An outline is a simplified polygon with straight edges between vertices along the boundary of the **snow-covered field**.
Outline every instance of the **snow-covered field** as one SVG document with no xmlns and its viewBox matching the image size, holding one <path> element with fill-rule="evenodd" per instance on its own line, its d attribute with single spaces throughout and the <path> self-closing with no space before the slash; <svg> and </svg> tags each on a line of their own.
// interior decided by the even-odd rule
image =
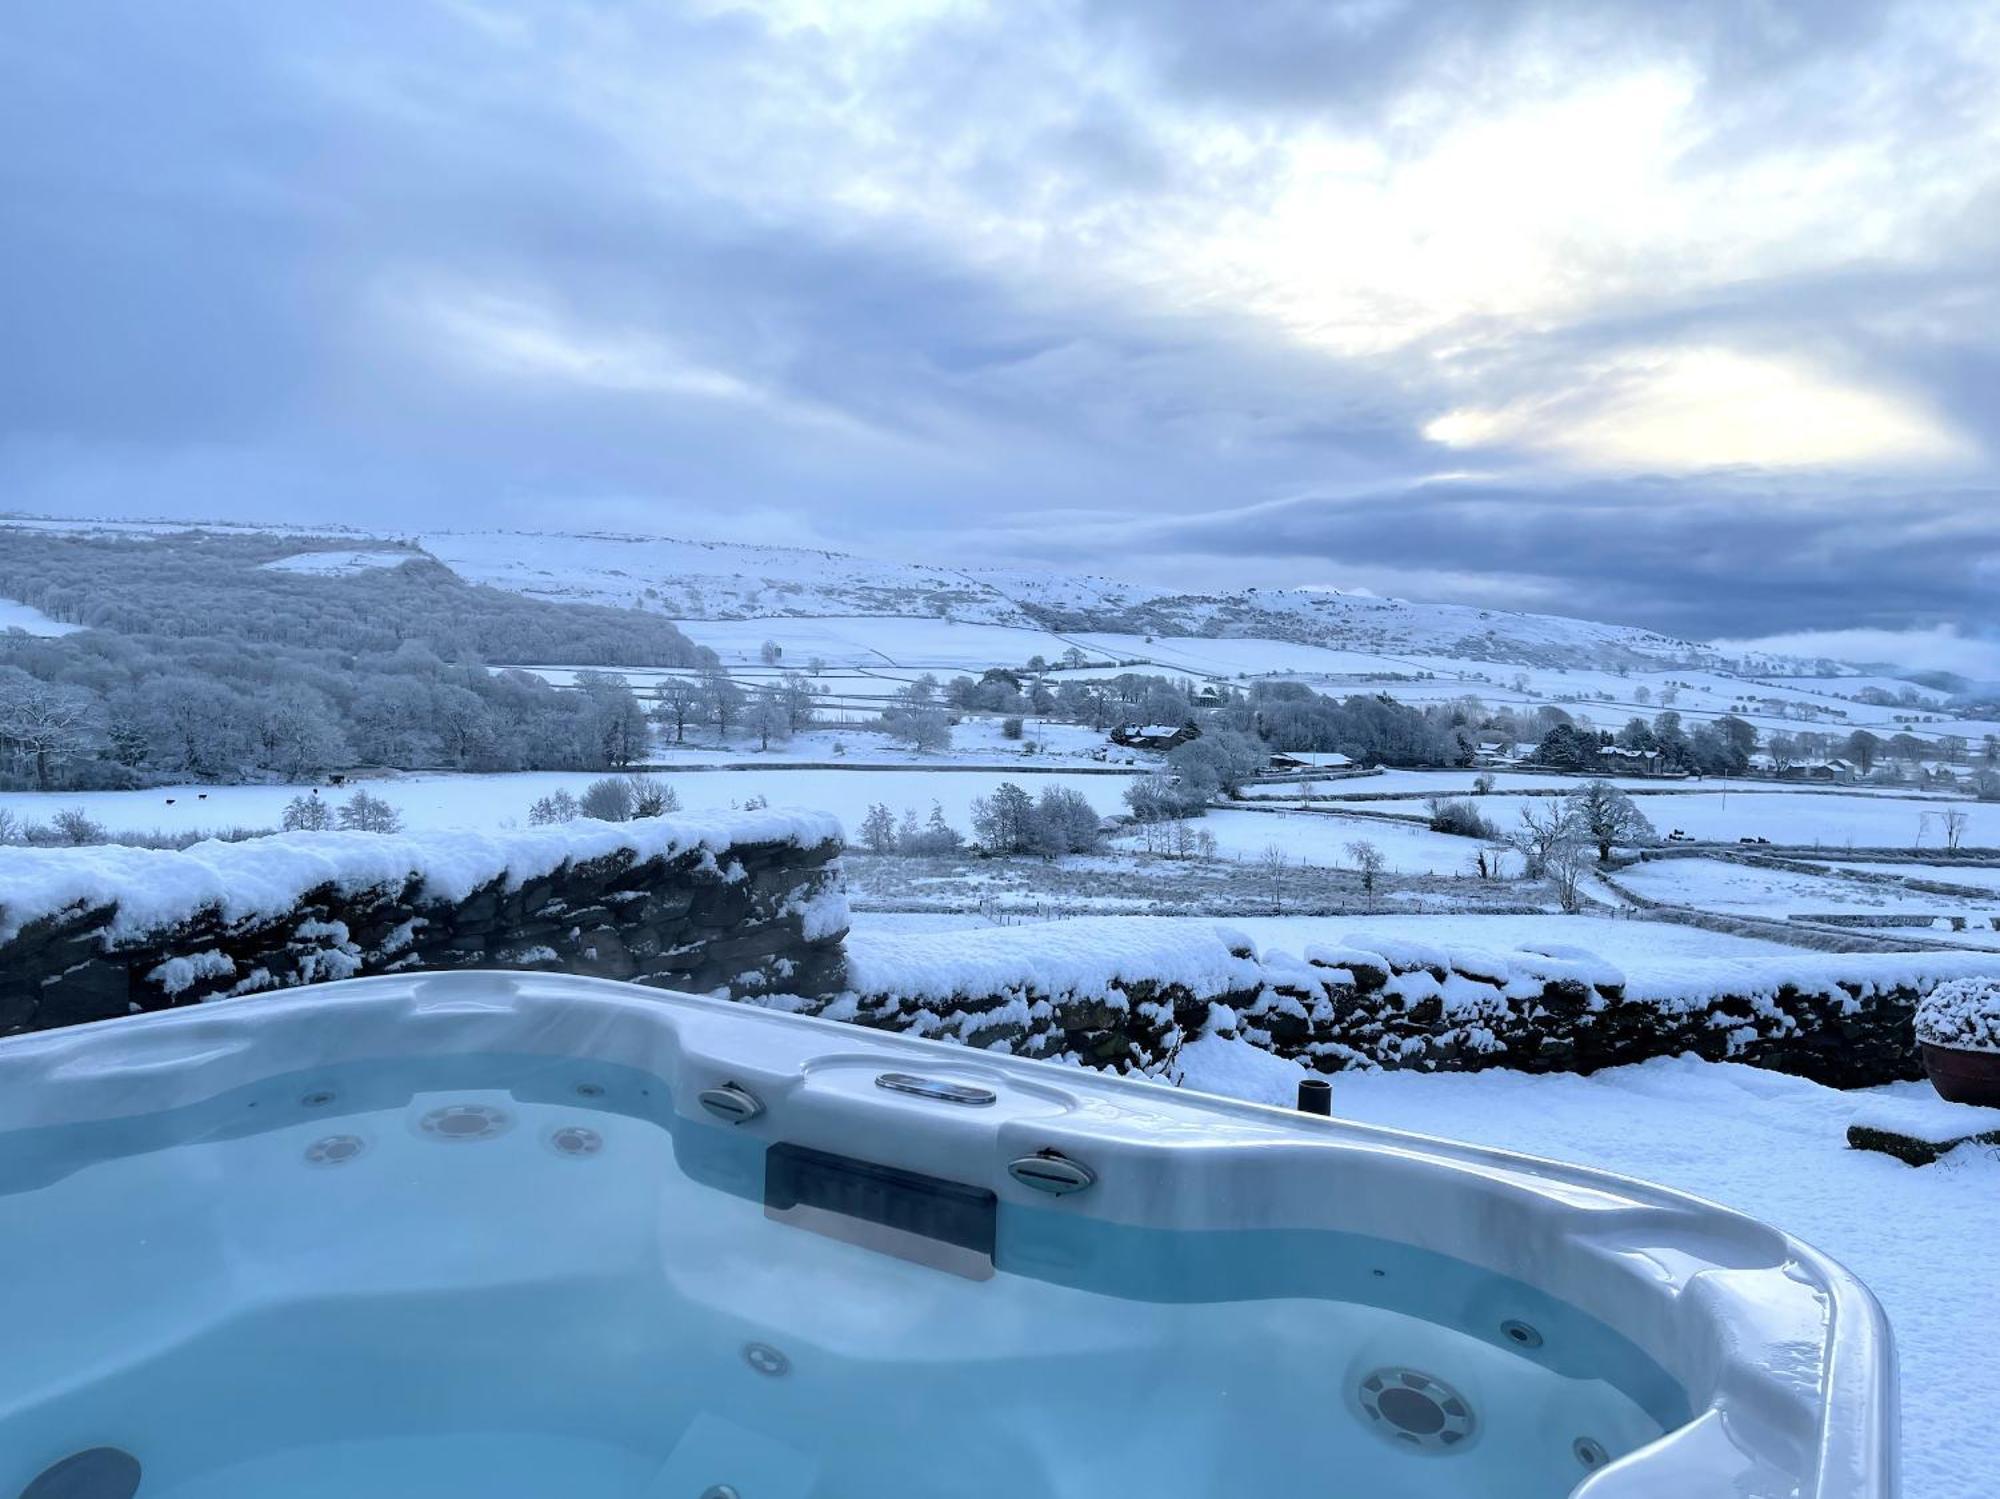
<svg viewBox="0 0 2000 1499">
<path fill-rule="evenodd" d="M 322 576 L 341 576 L 383 568 L 399 566 L 414 559 L 420 554 L 405 550 L 369 549 L 346 549 L 303 552 L 264 564 L 266 569 Z"/>
<path fill-rule="evenodd" d="M 1388 870 L 1414 874 L 1458 875 L 1467 873 L 1470 862 L 1480 850 L 1492 848 L 1478 840 L 1433 832 L 1420 823 L 1312 812 L 1270 812 L 1225 807 L 1208 813 L 1199 826 L 1214 835 L 1219 855 L 1254 859 L 1275 842 L 1292 860 L 1330 866 L 1355 867 L 1346 845 L 1362 840 L 1374 845 L 1383 855 Z M 1518 860 L 1509 855 L 1508 867 L 1518 869 Z"/>
<path fill-rule="evenodd" d="M 2000 865 L 1985 866 L 1947 863 L 1934 864 L 1849 862 L 1843 861 L 1835 868 L 1890 875 L 1896 877 L 2000 892 Z"/>
<path fill-rule="evenodd" d="M 1699 840 L 1733 842 L 1744 837 L 1763 836 L 1776 845 L 1810 847 L 1941 848 L 1944 840 L 1942 817 L 1948 811 L 1959 811 L 1967 818 L 1961 844 L 1966 847 L 2000 844 L 2000 806 L 1919 797 L 1774 790 L 1729 789 L 1682 792 L 1634 799 L 1662 837 L 1676 827 Z M 1478 800 L 1479 810 L 1505 832 L 1517 826 L 1521 806 L 1534 804 L 1524 797 L 1496 793 Z M 1404 809 L 1377 805 L 1373 810 Z"/>
<path fill-rule="evenodd" d="M 1734 1065 L 1668 1059 L 1591 1075 L 1345 1073 L 1334 1077 L 1334 1111 L 1339 1117 L 1596 1165 L 1687 1191 L 1773 1222 L 1842 1262 L 1869 1285 L 1887 1308 L 1898 1341 L 1902 1375 L 1904 1491 L 1912 1499 L 1992 1499 L 2000 1467 L 2000 1284 L 1990 1257 L 2000 1238 L 2000 1151 L 1968 1148 L 1934 1166 L 1918 1168 L 1844 1146 L 1845 1127 L 1855 1113 L 1881 1099 L 1922 1097 L 1927 1084 L 1843 1094 L 1800 1079 Z M 1295 1094 L 1298 1067 L 1238 1042 L 1202 1041 L 1184 1050 L 1189 1086 L 1289 1106 Z"/>
<path fill-rule="evenodd" d="M 0 636 L 13 629 L 29 635 L 47 637 L 72 633 L 82 627 L 57 621 L 31 606 L 14 600 L 0 599 Z"/>
<path fill-rule="evenodd" d="M 1103 814 L 1121 810 L 1126 776 L 1016 771 L 962 771 L 882 768 L 847 771 L 777 769 L 702 771 L 664 775 L 687 811 L 729 810 L 761 797 L 771 806 L 831 812 L 852 832 L 873 802 L 883 802 L 899 813 L 907 806 L 926 816 L 935 800 L 961 832 L 969 828 L 971 802 L 1011 778 L 1034 794 L 1051 783 L 1077 789 Z M 63 807 L 81 807 L 112 830 L 184 832 L 232 825 L 276 827 L 288 800 L 312 788 L 274 785 L 218 787 L 176 786 L 144 791 L 0 794 L 0 808 L 31 821 L 43 821 Z M 420 774 L 356 782 L 398 809 L 407 829 L 454 828 L 493 829 L 525 824 L 531 803 L 561 788 L 579 794 L 595 777 L 587 773 L 524 772 L 492 775 Z M 318 794 L 339 804 L 352 789 L 323 787 Z"/>
<path fill-rule="evenodd" d="M 735 620 L 676 619 L 675 624 L 696 643 L 714 650 L 725 664 L 759 663 L 765 641 L 777 643 L 786 663 L 801 666 L 816 657 L 833 666 L 887 666 L 976 675 L 987 667 L 1021 665 L 1037 654 L 1052 662 L 1067 648 L 1064 639 L 1030 626 L 966 623 L 931 617 L 866 616 Z"/>
<path fill-rule="evenodd" d="M 1334 917 L 1231 917 L 1217 924 L 1246 933 L 1259 948 L 1299 954 L 1310 944 L 1338 945 L 1354 939 L 1363 947 L 1371 936 L 1503 952 L 1552 944 L 1583 948 L 1617 965 L 1641 965 L 1662 958 L 1704 959 L 1797 956 L 1798 949 L 1770 942 L 1704 931 L 1694 927 L 1596 915 L 1427 915 L 1371 914 Z M 974 912 L 948 914 L 857 911 L 853 914 L 854 929 L 875 932 L 974 930 L 994 924 L 990 918 Z M 1136 924 L 1176 918 L 1125 917 Z"/>
<path fill-rule="evenodd" d="M 1961 897 L 1911 890 L 1895 884 L 1869 882 L 1746 865 L 1718 859 L 1687 858 L 1644 861 L 1616 874 L 1618 882 L 1642 897 L 1715 911 L 1770 916 L 1818 913 L 1888 914 L 1898 912 L 1949 914 L 2000 914 L 2000 886 L 1991 898 Z"/>
</svg>

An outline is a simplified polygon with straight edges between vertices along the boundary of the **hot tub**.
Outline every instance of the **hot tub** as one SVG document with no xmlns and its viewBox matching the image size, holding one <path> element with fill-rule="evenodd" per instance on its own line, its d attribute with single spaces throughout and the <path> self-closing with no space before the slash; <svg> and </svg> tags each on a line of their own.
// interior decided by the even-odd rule
<svg viewBox="0 0 2000 1499">
<path fill-rule="evenodd" d="M 1892 1353 L 1880 1309 L 1844 1271 L 1770 1227 L 1663 1190 L 1599 1173 L 718 1002 L 562 976 L 452 973 L 343 983 L 0 1042 L 0 1496 L 36 1499 L 988 1499 L 1059 1496 L 1531 1499 L 1888 1499 L 1894 1490 Z"/>
</svg>

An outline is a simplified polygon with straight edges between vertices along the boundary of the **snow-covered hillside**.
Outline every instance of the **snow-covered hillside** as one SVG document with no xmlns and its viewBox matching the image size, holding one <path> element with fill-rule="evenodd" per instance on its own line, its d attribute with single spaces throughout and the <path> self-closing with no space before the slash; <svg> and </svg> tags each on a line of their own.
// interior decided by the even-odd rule
<svg viewBox="0 0 2000 1499">
<path fill-rule="evenodd" d="M 284 570 L 334 575 L 394 563 L 420 549 L 466 580 L 546 600 L 634 608 L 684 621 L 915 619 L 1038 633 L 1052 662 L 1077 643 L 1093 658 L 1135 659 L 1130 643 L 1150 637 L 1280 643 L 1349 654 L 1353 671 L 1383 676 L 1460 675 L 1467 662 L 1489 669 L 1483 680 L 1504 683 L 1509 669 L 1627 671 L 1726 670 L 1734 677 L 1811 675 L 1811 664 L 1778 658 L 1736 659 L 1701 643 L 1624 625 L 1324 590 L 1228 589 L 1199 593 L 1166 590 L 1099 575 L 948 567 L 805 549 L 601 532 L 449 531 L 374 538 L 340 527 L 205 525 L 207 531 L 298 535 L 317 544 L 268 565 Z M 5 525 L 46 529 L 156 533 L 178 528 L 162 522 L 39 521 L 8 517 Z M 1262 646 L 1256 662 L 1200 669 L 1233 675 L 1281 669 Z M 1329 663 L 1317 660 L 1293 669 L 1326 672 Z M 349 549 L 333 551 L 325 543 L 337 536 Z"/>
<path fill-rule="evenodd" d="M 1030 617 L 994 589 L 952 569 L 785 547 L 702 542 L 610 533 L 440 532 L 416 537 L 419 544 L 465 579 L 553 600 L 640 608 L 680 618 L 703 619 L 877 615 L 950 618 L 977 624 L 1028 624 Z"/>
<path fill-rule="evenodd" d="M 1430 655 L 1518 665 L 1603 667 L 1718 664 L 1722 656 L 1705 646 L 1626 626 L 1318 590 L 1232 590 L 1195 594 L 1163 590 L 1096 575 L 946 568 L 801 549 L 685 541 L 631 534 L 426 533 L 412 539 L 464 578 L 546 598 L 637 607 L 688 620 L 876 616 L 948 618 L 961 623 L 1036 627 L 1056 633 L 1267 638 L 1379 655 Z"/>
</svg>

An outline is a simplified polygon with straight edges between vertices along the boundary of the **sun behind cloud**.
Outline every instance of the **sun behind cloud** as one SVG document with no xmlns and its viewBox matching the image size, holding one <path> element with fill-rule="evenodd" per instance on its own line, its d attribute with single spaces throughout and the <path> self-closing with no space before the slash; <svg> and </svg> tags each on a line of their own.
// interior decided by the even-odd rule
<svg viewBox="0 0 2000 1499">
<path fill-rule="evenodd" d="M 1424 425 L 1424 436 L 1449 448 L 1466 449 L 1505 446 L 1546 454 L 1577 466 L 1603 470 L 1691 471 L 1736 466 L 1783 469 L 1843 466 L 1898 468 L 1954 464 L 1977 456 L 1972 444 L 1911 398 L 1853 383 L 1796 359 L 1747 354 L 1721 347 L 1652 350 L 1591 365 L 1568 388 L 1492 407 L 1468 406 L 1449 410 Z"/>
</svg>

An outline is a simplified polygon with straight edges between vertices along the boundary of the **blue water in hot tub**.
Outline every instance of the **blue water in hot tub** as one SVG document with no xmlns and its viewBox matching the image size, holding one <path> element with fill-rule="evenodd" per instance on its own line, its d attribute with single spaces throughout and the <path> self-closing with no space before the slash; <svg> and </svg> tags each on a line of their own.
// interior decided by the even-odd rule
<svg viewBox="0 0 2000 1499">
<path fill-rule="evenodd" d="M 141 1499 L 814 1499 L 1307 1495 L 1363 1499 L 1556 1499 L 1604 1459 L 1638 1447 L 1688 1416 L 1679 1393 L 1658 1369 L 1611 1331 L 1528 1287 L 1386 1242 L 1328 1233 L 1195 1233 L 1107 1228 L 1061 1212 L 1001 1206 L 995 1277 L 971 1281 L 768 1220 L 761 1205 L 762 1144 L 745 1132 L 675 1119 L 660 1081 L 639 1072 L 545 1059 L 471 1057 L 369 1064 L 276 1079 L 173 1113 L 0 1135 L 0 1499 L 71 1453 L 112 1446 L 138 1459 Z M 1509 1322 L 1532 1328 L 1538 1346 L 1510 1341 Z"/>
</svg>

